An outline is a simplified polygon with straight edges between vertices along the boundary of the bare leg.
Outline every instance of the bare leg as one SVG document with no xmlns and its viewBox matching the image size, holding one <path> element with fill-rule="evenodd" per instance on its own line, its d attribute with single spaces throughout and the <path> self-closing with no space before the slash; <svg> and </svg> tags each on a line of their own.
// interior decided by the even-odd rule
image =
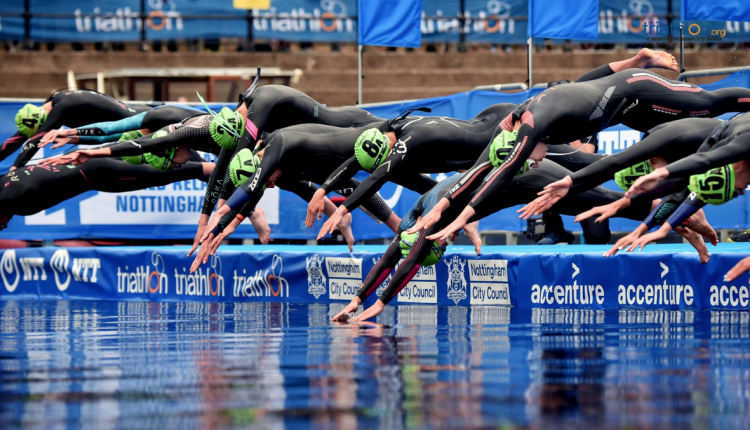
<svg viewBox="0 0 750 430">
<path fill-rule="evenodd" d="M 645 69 L 650 68 L 660 68 L 679 72 L 678 64 L 674 56 L 664 51 L 655 51 L 645 48 L 643 48 L 637 55 L 629 59 L 616 62 L 609 63 L 610 68 L 615 72 L 619 72 L 631 68 L 641 68 Z"/>
</svg>

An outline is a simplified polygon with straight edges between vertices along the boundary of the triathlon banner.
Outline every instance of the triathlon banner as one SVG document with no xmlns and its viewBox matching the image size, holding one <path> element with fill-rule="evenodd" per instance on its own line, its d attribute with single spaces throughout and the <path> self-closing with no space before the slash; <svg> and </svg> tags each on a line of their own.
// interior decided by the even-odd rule
<svg viewBox="0 0 750 430">
<path fill-rule="evenodd" d="M 456 306 L 493 305 L 529 308 L 617 309 L 628 308 L 651 309 L 717 309 L 750 310 L 749 273 L 730 283 L 722 282 L 723 275 L 750 252 L 748 244 L 722 244 L 713 250 L 710 263 L 700 266 L 697 254 L 688 245 L 651 245 L 645 253 L 624 253 L 608 259 L 601 256 L 607 246 L 530 247 L 485 247 L 480 258 L 471 249 L 450 246 L 443 259 L 433 266 L 423 267 L 392 302 Z M 224 247 L 193 275 L 188 272 L 192 260 L 185 258 L 186 247 L 134 248 L 34 248 L 4 250 L 0 259 L 0 299 L 67 299 L 229 302 L 260 301 L 303 303 L 347 303 L 354 297 L 366 276 L 385 250 L 385 246 L 361 246 L 352 255 L 342 246 L 270 246 L 266 247 Z M 365 304 L 372 304 L 391 280 L 390 276 Z"/>
<path fill-rule="evenodd" d="M 146 39 L 151 40 L 226 38 L 247 38 L 251 21 L 253 38 L 261 40 L 277 40 L 323 42 L 357 42 L 357 0 L 272 0 L 270 9 L 249 11 L 235 8 L 231 0 L 149 0 L 144 3 Z M 134 41 L 140 39 L 142 23 L 140 19 L 141 0 L 98 0 L 60 1 L 30 0 L 31 38 L 37 41 Z M 665 42 L 668 35 L 679 36 L 679 20 L 675 19 L 671 26 L 667 19 L 669 0 L 599 0 L 598 43 L 634 43 Z M 528 0 L 465 0 L 463 29 L 468 43 L 526 44 Z M 457 42 L 461 39 L 460 0 L 430 0 L 423 3 L 421 29 L 423 43 Z M 691 43 L 737 42 L 750 41 L 750 22 L 731 22 L 689 21 L 691 31 L 684 36 Z M 0 21 L 0 39 L 23 40 L 24 24 L 22 16 L 1 16 Z M 4 0 L 0 5 L 0 14 L 23 14 L 25 0 Z M 672 14 L 679 17 L 681 12 L 680 1 L 672 1 Z M 56 14 L 62 17 L 41 17 L 34 14 Z"/>
</svg>

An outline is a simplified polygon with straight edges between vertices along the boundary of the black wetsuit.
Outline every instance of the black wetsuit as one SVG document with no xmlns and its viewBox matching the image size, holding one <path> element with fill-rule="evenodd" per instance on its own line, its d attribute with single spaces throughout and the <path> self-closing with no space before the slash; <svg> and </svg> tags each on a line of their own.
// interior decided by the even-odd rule
<svg viewBox="0 0 750 430">
<path fill-rule="evenodd" d="M 77 127 L 77 136 L 79 136 L 80 143 L 97 142 L 101 143 L 112 142 L 116 142 L 125 131 L 146 129 L 152 132 L 195 116 L 205 115 L 207 113 L 187 106 L 173 105 L 164 105 L 158 106 L 148 111 L 117 121 L 112 121 L 100 123 L 94 123 L 81 127 Z"/>
<path fill-rule="evenodd" d="M 356 127 L 385 121 L 359 108 L 353 107 L 329 108 L 319 103 L 300 91 L 282 85 L 265 85 L 257 88 L 250 94 L 240 96 L 247 108 L 246 130 L 237 148 L 230 150 L 222 149 L 215 169 L 208 183 L 202 213 L 210 215 L 219 198 L 225 199 L 234 192 L 234 186 L 228 179 L 228 166 L 235 153 L 246 148 L 253 149 L 262 133 L 269 133 L 282 128 L 300 124 L 322 124 L 338 127 Z"/>
<path fill-rule="evenodd" d="M 254 205 L 246 203 L 258 201 L 265 185 L 276 170 L 279 169 L 283 172 L 276 183 L 280 188 L 293 192 L 309 202 L 317 188 L 300 187 L 298 183 L 302 181 L 320 184 L 344 161 L 353 156 L 354 152 L 353 142 L 368 126 L 356 128 L 344 128 L 315 124 L 303 124 L 277 130 L 268 135 L 262 160 L 255 173 L 250 177 L 227 203 L 230 208 L 237 210 L 243 206 L 241 213 L 245 216 Z M 437 182 L 428 176 L 414 173 L 402 175 L 396 182 L 418 192 L 425 192 L 434 186 Z M 361 205 L 382 221 L 386 221 L 392 212 L 380 196 L 374 194 L 364 201 Z M 358 180 L 351 178 L 338 183 L 341 187 L 335 191 L 346 196 L 360 184 Z"/>
<path fill-rule="evenodd" d="M 190 179 L 206 180 L 201 162 L 186 162 L 179 168 L 168 171 L 160 171 L 146 164 L 135 165 L 113 158 L 98 158 L 77 166 L 68 165 L 53 167 L 31 165 L 19 168 L 0 177 L 0 215 L 32 215 L 85 192 L 93 190 L 116 193 L 138 190 Z"/>
<path fill-rule="evenodd" d="M 489 145 L 473 167 L 465 173 L 461 182 L 444 196 L 451 201 L 462 194 L 478 190 L 469 204 L 476 210 L 490 201 L 496 193 L 503 190 L 540 141 L 550 144 L 566 143 L 598 132 L 612 125 L 622 124 L 644 132 L 662 123 L 695 116 L 710 117 L 729 112 L 743 112 L 750 109 L 750 88 L 731 88 L 712 91 L 707 91 L 691 84 L 668 80 L 646 70 L 629 69 L 597 80 L 556 86 L 545 91 L 521 105 L 510 115 L 502 121 L 496 132 L 512 130 L 515 119 L 521 122 L 516 145 L 503 164 L 494 170 L 489 162 Z"/>
<path fill-rule="evenodd" d="M 550 160 L 545 160 L 539 167 L 511 179 L 511 185 L 498 199 L 493 199 L 491 207 L 487 207 L 488 213 L 492 213 L 508 207 L 526 203 L 536 198 L 538 192 L 547 185 L 563 178 L 572 172 Z M 408 256 L 401 264 L 384 292 L 380 295 L 380 300 L 386 304 L 396 296 L 410 281 L 432 249 L 432 242 L 424 238 L 438 232 L 453 221 L 461 212 L 462 207 L 451 206 L 442 215 L 440 220 L 430 228 L 421 230 L 419 237 L 414 243 Z M 573 215 L 596 206 L 607 204 L 619 199 L 625 194 L 599 187 L 563 198 L 552 207 L 556 213 Z M 402 257 L 398 234 L 384 254 L 366 277 L 357 295 L 362 300 L 368 297 L 387 277 Z M 411 211 L 404 217 L 400 226 L 401 231 L 414 225 L 417 217 L 429 211 L 445 192 L 457 184 L 460 179 L 459 174 L 440 183 L 432 190 L 417 201 Z M 617 216 L 638 220 L 643 220 L 648 214 L 652 204 L 646 202 L 640 202 L 622 211 Z M 488 214 L 479 213 L 471 222 Z"/>
<path fill-rule="evenodd" d="M 572 174 L 573 185 L 569 192 L 573 193 L 582 191 L 601 184 L 613 178 L 614 174 L 621 170 L 658 155 L 664 157 L 669 164 L 695 153 L 701 145 L 723 121 L 710 118 L 688 118 L 656 126 L 647 132 L 641 141 L 621 152 L 604 158 L 581 169 Z"/>
<path fill-rule="evenodd" d="M 19 132 L 4 142 L 0 151 L 0 161 L 24 144 L 13 166 L 18 167 L 24 166 L 39 149 L 38 145 L 42 138 L 48 131 L 61 128 L 63 126 L 74 128 L 97 122 L 114 121 L 129 117 L 148 110 L 150 106 L 140 105 L 126 105 L 109 96 L 90 90 L 62 90 L 52 94 L 45 102 L 52 102 L 52 107 L 44 123 L 40 126 L 35 135 L 28 139 Z"/>
<path fill-rule="evenodd" d="M 473 119 L 466 121 L 443 117 L 425 117 L 409 116 L 391 123 L 389 129 L 380 131 L 394 131 L 397 141 L 381 164 L 354 192 L 343 204 L 350 211 L 360 205 L 374 194 L 388 181 L 394 181 L 401 175 L 419 173 L 443 173 L 469 168 L 476 160 L 485 148 L 499 121 L 510 113 L 517 105 L 504 103 L 491 106 L 483 111 Z M 332 174 L 323 187 L 328 192 L 339 186 L 339 182 L 349 178 L 362 169 L 354 155 Z"/>
<path fill-rule="evenodd" d="M 713 132 L 702 149 L 705 150 L 684 158 L 671 164 L 666 167 L 669 172 L 669 179 L 687 178 L 692 175 L 705 173 L 713 168 L 719 167 L 740 161 L 746 160 L 750 161 L 750 115 L 744 114 L 737 116 L 723 124 Z M 709 149 L 708 144 L 713 144 Z"/>
<path fill-rule="evenodd" d="M 168 135 L 153 139 L 150 134 L 134 140 L 117 142 L 105 146 L 111 150 L 111 155 L 119 157 L 137 155 L 148 153 L 162 153 L 166 149 L 183 146 L 199 151 L 211 153 L 216 155 L 220 153 L 221 147 L 215 142 L 210 133 L 209 125 L 212 120 L 212 116 L 204 114 L 204 115 L 190 117 L 176 124 L 172 124 L 164 128 Z"/>
<path fill-rule="evenodd" d="M 729 121 L 722 123 L 714 129 L 701 145 L 697 152 L 668 165 L 669 178 L 665 181 L 660 182 L 654 189 L 641 195 L 632 197 L 632 201 L 644 200 L 658 196 L 669 194 L 644 222 L 650 228 L 666 221 L 673 227 L 680 225 L 688 218 L 707 204 L 686 188 L 690 175 L 705 173 L 714 168 L 740 161 L 750 161 L 750 115 L 743 114 L 734 117 Z M 680 190 L 670 194 L 675 189 Z"/>
</svg>

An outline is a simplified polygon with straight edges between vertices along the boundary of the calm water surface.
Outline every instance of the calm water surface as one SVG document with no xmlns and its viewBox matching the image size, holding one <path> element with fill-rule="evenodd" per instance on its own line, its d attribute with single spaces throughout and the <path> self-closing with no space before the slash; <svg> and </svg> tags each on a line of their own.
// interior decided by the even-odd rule
<svg viewBox="0 0 750 430">
<path fill-rule="evenodd" d="M 389 307 L 375 325 L 332 325 L 328 318 L 343 305 L 299 305 L 256 303 L 228 304 L 68 301 L 0 301 L 0 428 L 92 428 L 171 429 L 252 427 L 273 429 L 296 428 L 506 428 L 750 428 L 750 313 L 730 312 L 624 311 L 525 311 L 496 307 L 457 307 L 411 306 Z"/>
</svg>

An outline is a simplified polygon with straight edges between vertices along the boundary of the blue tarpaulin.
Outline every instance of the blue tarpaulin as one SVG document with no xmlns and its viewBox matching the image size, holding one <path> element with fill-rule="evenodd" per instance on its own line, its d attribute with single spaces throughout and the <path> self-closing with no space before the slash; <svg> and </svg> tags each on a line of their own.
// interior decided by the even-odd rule
<svg viewBox="0 0 750 430">
<path fill-rule="evenodd" d="M 750 22 L 750 3 L 746 0 L 724 0 L 719 2 L 711 0 L 681 0 L 682 10 L 682 22 L 694 20 L 721 21 L 733 21 Z"/>
<path fill-rule="evenodd" d="M 598 39 L 599 4 L 599 0 L 557 0 L 553 2 L 541 0 L 529 0 L 529 9 L 528 13 L 529 23 L 527 31 L 529 37 L 533 37 L 557 39 L 570 39 L 593 40 Z"/>
<path fill-rule="evenodd" d="M 421 31 L 420 27 L 422 7 L 422 0 L 359 0 L 358 23 L 359 27 L 358 40 L 359 45 L 366 45 L 396 47 L 409 47 L 416 48 L 421 45 Z"/>
</svg>

